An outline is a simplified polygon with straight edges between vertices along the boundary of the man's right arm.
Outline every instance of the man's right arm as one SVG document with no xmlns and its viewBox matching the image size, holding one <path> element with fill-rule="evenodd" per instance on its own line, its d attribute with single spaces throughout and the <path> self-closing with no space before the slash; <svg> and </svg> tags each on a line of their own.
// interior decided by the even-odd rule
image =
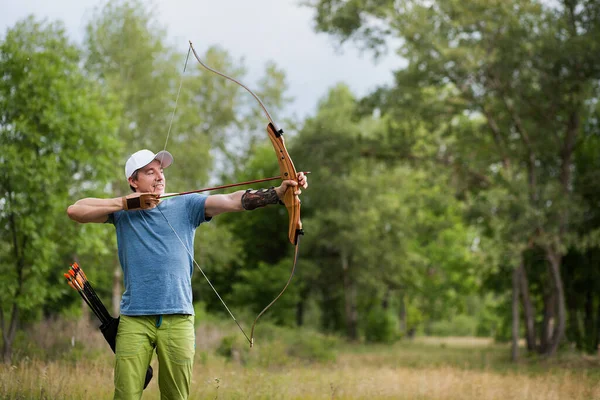
<svg viewBox="0 0 600 400">
<path fill-rule="evenodd" d="M 107 221 L 110 214 L 123 209 L 123 201 L 121 197 L 109 199 L 91 198 L 82 199 L 67 208 L 67 215 L 73 220 L 82 223 L 103 223 Z"/>
<path fill-rule="evenodd" d="M 150 193 L 143 193 L 135 192 L 123 197 L 109 199 L 91 198 L 82 199 L 67 208 L 67 215 L 73 220 L 82 223 L 103 223 L 107 221 L 110 214 L 122 210 L 128 210 L 151 209 L 155 207 L 159 204 L 160 198 L 158 194 Z"/>
</svg>

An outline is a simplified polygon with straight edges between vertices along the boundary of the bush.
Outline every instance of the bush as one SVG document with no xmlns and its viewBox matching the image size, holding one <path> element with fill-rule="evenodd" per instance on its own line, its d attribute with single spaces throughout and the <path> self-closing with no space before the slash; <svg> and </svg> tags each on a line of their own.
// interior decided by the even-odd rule
<svg viewBox="0 0 600 400">
<path fill-rule="evenodd" d="M 338 344 L 338 340 L 332 337 L 328 337 L 317 333 L 301 332 L 301 334 L 295 338 L 288 349 L 288 354 L 295 358 L 310 362 L 324 362 L 335 361 L 337 355 L 336 348 Z"/>
<path fill-rule="evenodd" d="M 216 351 L 217 354 L 227 359 L 228 360 L 238 362 L 242 364 L 247 364 L 249 357 L 249 345 L 247 341 L 243 340 L 241 336 L 236 334 L 223 337 L 219 346 Z"/>
<path fill-rule="evenodd" d="M 301 361 L 309 363 L 335 361 L 337 354 L 336 348 L 338 343 L 336 338 L 326 336 L 318 333 L 300 329 L 281 328 L 268 323 L 261 326 L 260 341 L 255 341 L 255 347 L 250 349 L 248 342 L 240 335 L 232 335 L 224 337 L 216 351 L 221 356 L 228 360 L 246 365 L 255 365 L 263 367 L 269 367 L 287 365 Z"/>
<path fill-rule="evenodd" d="M 477 320 L 473 317 L 465 315 L 459 315 L 449 320 L 436 321 L 431 324 L 430 333 L 433 336 L 439 336 L 443 337 L 452 336 L 475 336 L 477 329 Z"/>
<path fill-rule="evenodd" d="M 398 320 L 391 312 L 387 311 L 380 307 L 376 307 L 369 312 L 365 329 L 365 338 L 368 342 L 379 343 L 392 343 L 399 339 L 399 334 L 397 329 L 398 325 Z"/>
</svg>

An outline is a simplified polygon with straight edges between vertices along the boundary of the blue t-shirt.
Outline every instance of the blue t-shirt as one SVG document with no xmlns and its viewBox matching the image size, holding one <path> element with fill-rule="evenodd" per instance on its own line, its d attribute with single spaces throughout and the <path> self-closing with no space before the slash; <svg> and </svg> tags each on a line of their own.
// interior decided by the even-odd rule
<svg viewBox="0 0 600 400">
<path fill-rule="evenodd" d="M 191 278 L 194 270 L 193 257 L 193 247 L 195 230 L 203 222 L 210 220 L 205 218 L 204 212 L 206 195 L 192 194 L 163 200 L 156 208 L 147 210 L 119 211 L 109 215 L 108 222 L 114 224 L 116 229 L 119 260 L 123 270 L 125 290 L 121 302 L 121 314 L 130 316 L 143 315 L 176 314 L 194 314 L 192 301 Z M 184 248 L 177 235 L 179 236 L 192 256 Z M 177 234 L 172 230 L 169 222 Z"/>
</svg>

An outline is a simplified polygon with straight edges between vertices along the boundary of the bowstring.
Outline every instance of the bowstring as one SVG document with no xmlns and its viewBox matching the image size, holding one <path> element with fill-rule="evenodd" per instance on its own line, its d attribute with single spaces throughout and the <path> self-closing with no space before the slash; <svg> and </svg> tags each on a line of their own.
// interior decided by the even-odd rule
<svg viewBox="0 0 600 400">
<path fill-rule="evenodd" d="M 193 46 L 192 42 L 189 40 L 190 49 L 201 66 L 210 71 L 239 85 L 249 92 L 257 101 L 260 105 L 269 121 L 276 132 L 280 131 L 264 104 L 256 94 L 248 87 L 241 82 L 231 77 L 208 66 L 201 60 Z M 251 333 L 249 341 L 251 347 L 253 347 L 254 341 L 254 331 L 257 321 L 283 294 L 289 285 L 294 275 L 295 270 L 298 257 L 299 243 L 299 237 L 296 240 L 296 246 L 293 265 L 291 274 L 286 284 L 282 290 L 273 301 L 272 301 L 259 313 L 251 327 Z M 248 337 L 242 329 L 242 331 L 248 340 Z M 290 177 L 291 179 L 296 177 Z"/>
<path fill-rule="evenodd" d="M 237 320 L 215 288 L 209 279 L 195 259 L 193 255 L 181 238 L 170 223 L 160 208 L 157 207 L 161 214 L 165 219 L 167 223 L 174 233 L 190 257 L 193 261 L 193 262 L 200 271 L 206 280 L 221 302 L 229 314 L 237 325 L 248 341 L 250 343 L 252 343 L 251 339 L 247 335 Z"/>
<path fill-rule="evenodd" d="M 195 259 L 191 251 L 190 251 L 174 228 L 170 223 L 160 208 L 157 205 L 157 208 L 185 250 L 192 260 L 195 265 L 201 273 L 223 305 L 236 324 L 247 340 L 252 345 L 253 341 L 250 339 L 224 301 L 203 270 Z M 161 156 L 160 164 L 162 165 L 167 145 L 171 132 L 175 114 L 183 83 L 183 80 L 192 48 L 190 44 L 181 76 L 178 90 L 168 129 L 167 135 Z"/>
<path fill-rule="evenodd" d="M 251 328 L 251 336 L 250 334 L 251 339 L 250 344 L 252 348 L 254 341 L 254 330 L 259 319 L 283 294 L 286 290 L 294 276 L 298 258 L 299 250 L 300 236 L 298 236 L 296 240 L 295 250 L 294 255 L 292 270 L 287 282 L 283 288 L 280 292 L 258 315 L 255 319 Z"/>
<path fill-rule="evenodd" d="M 171 114 L 170 122 L 169 123 L 167 135 L 163 149 L 163 151 L 166 151 L 167 144 L 169 139 L 172 128 L 173 123 L 175 114 L 178 104 L 183 83 L 183 79 L 185 74 L 189 58 L 191 52 L 191 48 L 189 48 L 188 51 L 185 62 L 182 74 L 181 75 L 179 86 L 173 110 Z M 161 167 L 164 156 L 164 152 L 161 156 Z"/>
</svg>

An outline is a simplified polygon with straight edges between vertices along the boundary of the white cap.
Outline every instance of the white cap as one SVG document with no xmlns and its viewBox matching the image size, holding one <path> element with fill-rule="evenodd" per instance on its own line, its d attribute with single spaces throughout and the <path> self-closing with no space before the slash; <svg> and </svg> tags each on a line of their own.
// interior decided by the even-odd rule
<svg viewBox="0 0 600 400">
<path fill-rule="evenodd" d="M 125 174 L 127 179 L 137 170 L 147 165 L 155 159 L 161 161 L 161 168 L 166 168 L 172 164 L 173 160 L 173 156 L 167 151 L 161 151 L 155 154 L 149 150 L 145 149 L 136 152 L 130 156 L 125 165 Z"/>
</svg>

